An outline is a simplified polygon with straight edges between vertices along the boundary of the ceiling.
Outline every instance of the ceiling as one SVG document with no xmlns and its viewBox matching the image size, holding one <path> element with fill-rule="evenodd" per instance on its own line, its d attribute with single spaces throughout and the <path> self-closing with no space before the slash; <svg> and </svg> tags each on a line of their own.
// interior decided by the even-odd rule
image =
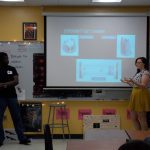
<svg viewBox="0 0 150 150">
<path fill-rule="evenodd" d="M 67 6 L 150 6 L 150 0 L 122 0 L 122 2 L 120 3 L 112 3 L 114 4 L 108 3 L 91 3 L 91 0 L 25 0 L 25 2 L 21 3 L 23 2 L 17 2 L 19 3 L 13 2 L 0 2 L 0 5 L 3 6 L 55 6 L 53 5 L 58 6 L 64 6 L 62 5 Z"/>
</svg>

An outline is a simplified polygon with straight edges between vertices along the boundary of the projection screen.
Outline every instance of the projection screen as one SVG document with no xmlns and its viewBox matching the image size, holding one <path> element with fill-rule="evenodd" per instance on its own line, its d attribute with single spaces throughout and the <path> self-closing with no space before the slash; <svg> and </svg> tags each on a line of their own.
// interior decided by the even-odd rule
<svg viewBox="0 0 150 150">
<path fill-rule="evenodd" d="M 123 16 L 117 17 L 113 16 L 107 17 L 109 16 L 88 16 L 79 17 L 73 16 L 45 16 L 45 44 L 46 66 L 46 86 L 53 88 L 86 88 L 91 87 L 95 88 L 104 87 L 129 87 L 125 84 L 119 80 L 125 77 L 130 77 L 134 76 L 136 72 L 135 61 L 136 58 L 141 56 L 146 57 L 147 55 L 147 17 L 143 16 L 130 17 Z"/>
</svg>

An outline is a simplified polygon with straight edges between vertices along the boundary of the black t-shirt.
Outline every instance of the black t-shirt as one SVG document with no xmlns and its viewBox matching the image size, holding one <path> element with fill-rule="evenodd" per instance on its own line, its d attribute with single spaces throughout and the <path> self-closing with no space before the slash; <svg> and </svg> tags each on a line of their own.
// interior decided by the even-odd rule
<svg viewBox="0 0 150 150">
<path fill-rule="evenodd" d="M 9 66 L 4 66 L 0 67 L 0 83 L 3 83 L 8 82 L 14 80 L 14 76 L 18 75 L 17 71 L 14 67 L 7 65 Z M 9 86 L 11 87 L 3 88 L 1 89 L 0 87 L 0 94 L 1 96 L 12 97 L 16 97 L 16 93 L 15 86 Z"/>
</svg>

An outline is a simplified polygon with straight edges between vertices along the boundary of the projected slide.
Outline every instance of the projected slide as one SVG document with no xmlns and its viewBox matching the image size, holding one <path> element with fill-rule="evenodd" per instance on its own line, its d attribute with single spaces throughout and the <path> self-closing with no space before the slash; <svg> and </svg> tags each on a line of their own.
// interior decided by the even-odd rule
<svg viewBox="0 0 150 150">
<path fill-rule="evenodd" d="M 134 58 L 135 56 L 135 35 L 117 35 L 117 57 L 126 58 Z"/>
<path fill-rule="evenodd" d="M 77 82 L 120 82 L 121 76 L 121 60 L 98 60 L 82 59 L 78 59 L 76 65 L 76 78 Z"/>
<path fill-rule="evenodd" d="M 79 44 L 78 35 L 61 35 L 61 56 L 76 56 L 80 55 L 78 54 L 79 52 Z"/>
<path fill-rule="evenodd" d="M 103 87 L 101 88 L 124 87 L 129 87 L 128 85 L 121 82 L 120 80 L 125 77 L 132 78 L 135 74 L 137 70 L 135 66 L 135 59 L 138 57 L 147 57 L 147 17 L 143 16 L 78 16 L 47 16 L 45 20 L 46 22 L 46 48 L 45 52 L 46 58 L 46 86 L 53 88 L 90 88 L 96 88 Z"/>
</svg>

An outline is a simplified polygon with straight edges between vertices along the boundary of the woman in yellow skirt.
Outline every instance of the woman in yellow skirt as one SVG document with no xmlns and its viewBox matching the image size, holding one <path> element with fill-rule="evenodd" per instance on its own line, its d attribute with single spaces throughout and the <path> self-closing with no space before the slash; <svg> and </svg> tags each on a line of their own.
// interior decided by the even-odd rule
<svg viewBox="0 0 150 150">
<path fill-rule="evenodd" d="M 129 103 L 129 108 L 131 111 L 131 118 L 133 122 L 135 129 L 140 130 L 148 130 L 147 117 L 147 112 L 150 111 L 150 93 L 148 89 L 148 85 L 150 81 L 150 73 L 148 70 L 148 62 L 146 58 L 144 57 L 140 57 L 135 60 L 135 65 L 137 68 L 137 73 L 132 77 L 134 78 L 128 78 L 130 79 L 125 78 L 122 80 L 121 81 L 130 85 L 133 87 Z"/>
</svg>

